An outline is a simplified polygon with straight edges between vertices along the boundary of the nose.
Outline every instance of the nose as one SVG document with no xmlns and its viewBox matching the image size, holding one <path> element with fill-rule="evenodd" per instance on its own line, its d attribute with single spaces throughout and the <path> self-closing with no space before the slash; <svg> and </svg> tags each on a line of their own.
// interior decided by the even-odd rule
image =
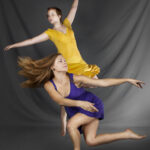
<svg viewBox="0 0 150 150">
<path fill-rule="evenodd" d="M 64 61 L 64 65 L 67 65 L 66 61 Z"/>
</svg>

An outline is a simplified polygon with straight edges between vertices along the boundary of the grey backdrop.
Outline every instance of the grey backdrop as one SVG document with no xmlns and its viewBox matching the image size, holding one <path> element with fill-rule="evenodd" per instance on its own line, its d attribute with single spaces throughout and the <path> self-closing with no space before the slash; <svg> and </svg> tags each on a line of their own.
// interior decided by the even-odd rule
<svg viewBox="0 0 150 150">
<path fill-rule="evenodd" d="M 80 0 L 78 10 L 73 24 L 72 25 L 81 54 L 86 62 L 90 64 L 96 64 L 102 68 L 98 78 L 119 78 L 126 77 L 135 78 L 144 81 L 146 84 L 143 89 L 139 89 L 126 83 L 118 86 L 104 88 L 86 89 L 93 92 L 103 100 L 105 107 L 105 119 L 100 122 L 98 133 L 109 133 L 122 131 L 128 127 L 141 134 L 150 134 L 149 108 L 150 104 L 150 65 L 150 16 L 150 0 Z M 63 19 L 67 14 L 74 0 L 0 0 L 0 32 L 1 36 L 0 41 L 0 90 L 0 150 L 46 150 L 51 149 L 55 150 L 64 149 L 68 150 L 73 149 L 72 142 L 68 134 L 64 138 L 60 134 L 60 106 L 53 102 L 44 89 L 38 88 L 37 89 L 21 88 L 20 83 L 25 79 L 17 74 L 20 69 L 17 65 L 17 56 L 29 56 L 33 58 L 38 59 L 48 55 L 51 53 L 56 52 L 56 48 L 53 43 L 49 41 L 31 46 L 13 49 L 4 53 L 3 49 L 6 45 L 21 41 L 35 36 L 41 33 L 49 27 L 51 27 L 45 15 L 48 7 L 52 6 L 56 6 L 61 8 L 63 12 Z M 149 135 L 145 140 L 136 141 L 132 140 L 120 141 L 96 147 L 88 147 L 85 142 L 82 135 L 81 140 L 81 149 L 85 149 L 106 150 L 111 148 L 116 150 L 123 149 L 146 149 L 150 148 L 150 140 Z"/>
</svg>

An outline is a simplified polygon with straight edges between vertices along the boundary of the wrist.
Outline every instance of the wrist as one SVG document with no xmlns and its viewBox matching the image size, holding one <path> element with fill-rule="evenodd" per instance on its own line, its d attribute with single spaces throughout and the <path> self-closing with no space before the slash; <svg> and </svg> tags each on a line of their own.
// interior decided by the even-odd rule
<svg viewBox="0 0 150 150">
<path fill-rule="evenodd" d="M 81 103 L 79 100 L 77 101 L 76 102 L 76 107 L 80 107 Z"/>
<path fill-rule="evenodd" d="M 17 47 L 16 44 L 13 44 L 11 48 L 16 48 Z"/>
<path fill-rule="evenodd" d="M 130 83 L 131 79 L 132 78 L 126 78 L 126 82 Z"/>
</svg>

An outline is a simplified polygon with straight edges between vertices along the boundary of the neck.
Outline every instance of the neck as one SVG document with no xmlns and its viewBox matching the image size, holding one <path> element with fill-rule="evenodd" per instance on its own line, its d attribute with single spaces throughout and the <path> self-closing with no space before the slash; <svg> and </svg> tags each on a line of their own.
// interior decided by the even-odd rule
<svg viewBox="0 0 150 150">
<path fill-rule="evenodd" d="M 67 76 L 66 72 L 54 72 L 54 78 L 53 78 L 57 83 L 61 83 L 66 81 L 68 77 Z"/>
<path fill-rule="evenodd" d="M 55 23 L 53 28 L 56 29 L 60 28 L 62 26 L 61 22 L 57 22 Z"/>
</svg>

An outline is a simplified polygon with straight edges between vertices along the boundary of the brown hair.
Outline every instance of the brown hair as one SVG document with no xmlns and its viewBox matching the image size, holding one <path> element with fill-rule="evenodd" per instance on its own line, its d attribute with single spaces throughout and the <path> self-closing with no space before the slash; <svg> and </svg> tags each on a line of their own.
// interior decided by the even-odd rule
<svg viewBox="0 0 150 150">
<path fill-rule="evenodd" d="M 62 19 L 62 12 L 60 8 L 56 7 L 49 7 L 47 8 L 47 12 L 51 9 L 57 10 L 56 11 L 57 15 L 60 15 L 61 16 L 60 21 L 63 22 Z M 48 13 L 46 16 L 48 17 Z"/>
<path fill-rule="evenodd" d="M 21 82 L 21 87 L 25 88 L 26 87 L 34 88 L 43 86 L 44 84 L 45 83 L 50 80 L 54 77 L 54 74 L 51 68 L 51 67 L 54 63 L 57 56 L 62 54 L 60 53 L 56 53 L 49 55 L 41 59 L 35 60 L 34 60 L 29 57 L 21 57 L 19 56 L 17 61 L 19 66 L 23 69 L 19 71 L 18 70 L 18 74 L 23 76 L 29 79 L 27 80 L 22 83 Z M 67 71 L 67 75 L 69 75 L 68 73 Z"/>
</svg>

